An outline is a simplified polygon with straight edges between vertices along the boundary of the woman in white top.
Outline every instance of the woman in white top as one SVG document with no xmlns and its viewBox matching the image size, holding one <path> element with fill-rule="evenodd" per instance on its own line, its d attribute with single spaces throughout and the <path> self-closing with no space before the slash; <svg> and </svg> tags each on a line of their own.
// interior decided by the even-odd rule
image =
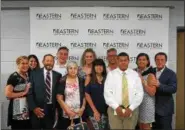
<svg viewBox="0 0 185 130">
<path fill-rule="evenodd" d="M 151 125 L 155 120 L 155 98 L 156 86 L 152 86 L 147 83 L 148 79 L 147 79 L 149 75 L 153 74 L 153 78 L 154 76 L 154 70 L 151 65 L 150 67 L 150 63 L 149 56 L 145 53 L 139 53 L 137 57 L 136 63 L 138 67 L 137 66 L 136 70 L 141 76 L 142 83 L 143 85 L 144 95 L 143 100 L 140 106 L 139 107 L 139 126 L 141 130 L 144 129 L 151 129 Z"/>
</svg>

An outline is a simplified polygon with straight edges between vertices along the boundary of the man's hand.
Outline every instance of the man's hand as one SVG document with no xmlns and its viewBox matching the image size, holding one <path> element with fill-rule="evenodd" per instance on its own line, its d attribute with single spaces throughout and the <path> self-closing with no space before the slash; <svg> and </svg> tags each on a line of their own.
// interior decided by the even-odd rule
<svg viewBox="0 0 185 130">
<path fill-rule="evenodd" d="M 124 115 L 122 111 L 122 108 L 121 107 L 117 107 L 116 110 L 117 115 L 121 117 L 124 117 Z"/>
<path fill-rule="evenodd" d="M 45 116 L 44 111 L 44 110 L 39 107 L 35 108 L 34 111 L 35 115 L 39 118 L 43 118 Z"/>
<path fill-rule="evenodd" d="M 124 114 L 123 112 L 124 117 L 130 117 L 132 113 L 132 110 L 130 108 L 126 108 Z"/>
<path fill-rule="evenodd" d="M 150 85 L 150 86 L 154 86 L 159 87 L 160 85 L 160 84 L 159 80 L 155 79 L 156 80 L 151 80 Z"/>
<path fill-rule="evenodd" d="M 29 84 L 26 84 L 26 89 L 25 87 L 24 94 L 26 95 L 28 93 L 31 86 L 31 83 L 27 83 Z"/>
</svg>

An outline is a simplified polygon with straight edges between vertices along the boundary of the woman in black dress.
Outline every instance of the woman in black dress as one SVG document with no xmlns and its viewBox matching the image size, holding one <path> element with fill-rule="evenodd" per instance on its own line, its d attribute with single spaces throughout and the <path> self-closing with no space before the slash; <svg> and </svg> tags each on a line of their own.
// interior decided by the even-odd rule
<svg viewBox="0 0 185 130">
<path fill-rule="evenodd" d="M 108 106 L 106 105 L 103 93 L 104 93 L 104 84 L 106 77 L 107 73 L 106 71 L 106 67 L 104 61 L 101 59 L 95 59 L 93 62 L 92 69 L 92 73 L 90 77 L 89 78 L 90 81 L 89 84 L 86 86 L 85 91 L 86 89 L 85 94 L 88 105 L 87 107 L 87 111 L 89 119 L 90 120 L 93 127 L 93 128 L 91 126 L 91 129 L 96 129 L 96 130 L 101 129 L 107 130 L 109 127 L 107 111 Z"/>
<path fill-rule="evenodd" d="M 17 71 L 13 72 L 8 79 L 7 84 L 5 88 L 5 93 L 6 97 L 10 100 L 8 111 L 8 126 L 11 126 L 12 130 L 17 129 L 30 129 L 29 112 L 26 98 L 27 96 L 27 94 L 31 85 L 29 82 L 28 74 L 27 74 L 29 66 L 28 65 L 28 58 L 25 56 L 19 56 L 16 61 L 17 67 Z"/>
</svg>

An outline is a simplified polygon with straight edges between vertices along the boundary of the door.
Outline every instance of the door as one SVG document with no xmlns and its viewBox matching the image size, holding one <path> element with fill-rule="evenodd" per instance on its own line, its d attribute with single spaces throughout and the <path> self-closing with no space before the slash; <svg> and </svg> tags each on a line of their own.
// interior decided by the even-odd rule
<svg viewBox="0 0 185 130">
<path fill-rule="evenodd" d="M 177 78 L 178 82 L 177 85 L 176 102 L 176 129 L 183 129 L 185 128 L 184 125 L 184 36 L 185 34 L 184 30 L 177 33 Z"/>
</svg>

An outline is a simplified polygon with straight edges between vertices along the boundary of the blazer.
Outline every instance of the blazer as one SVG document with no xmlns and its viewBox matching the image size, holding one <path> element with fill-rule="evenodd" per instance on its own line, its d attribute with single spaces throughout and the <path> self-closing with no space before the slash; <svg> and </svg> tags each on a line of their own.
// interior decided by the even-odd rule
<svg viewBox="0 0 185 130">
<path fill-rule="evenodd" d="M 32 111 L 37 107 L 39 107 L 44 108 L 44 107 L 46 104 L 46 86 L 44 76 L 44 69 L 42 68 L 31 72 L 30 77 L 31 75 L 30 79 L 31 83 L 31 87 L 28 93 L 28 105 L 30 110 Z M 60 84 L 61 74 L 57 72 L 52 70 L 52 98 L 53 112 L 55 112 L 56 104 L 56 92 L 59 85 Z"/>
<path fill-rule="evenodd" d="M 85 97 L 85 80 L 82 78 L 78 77 L 79 82 L 79 86 L 80 100 L 80 108 L 83 104 L 83 100 Z M 65 92 L 66 82 L 67 76 L 66 74 L 63 78 L 62 76 L 62 80 L 60 82 L 60 86 L 58 88 L 57 94 L 63 95 L 64 97 L 64 102 L 65 100 Z M 63 112 L 61 111 L 61 107 L 59 110 L 60 115 L 62 115 Z"/>
<path fill-rule="evenodd" d="M 176 93 L 177 89 L 177 80 L 175 72 L 174 72 L 170 69 L 166 67 L 165 67 L 164 71 L 161 74 L 159 78 L 160 86 L 157 88 L 155 98 L 156 98 L 155 109 L 156 113 L 161 116 L 165 116 L 172 115 L 174 112 L 174 101 L 173 96 L 172 94 Z M 154 71 L 156 75 L 156 68 L 154 68 Z"/>
</svg>

